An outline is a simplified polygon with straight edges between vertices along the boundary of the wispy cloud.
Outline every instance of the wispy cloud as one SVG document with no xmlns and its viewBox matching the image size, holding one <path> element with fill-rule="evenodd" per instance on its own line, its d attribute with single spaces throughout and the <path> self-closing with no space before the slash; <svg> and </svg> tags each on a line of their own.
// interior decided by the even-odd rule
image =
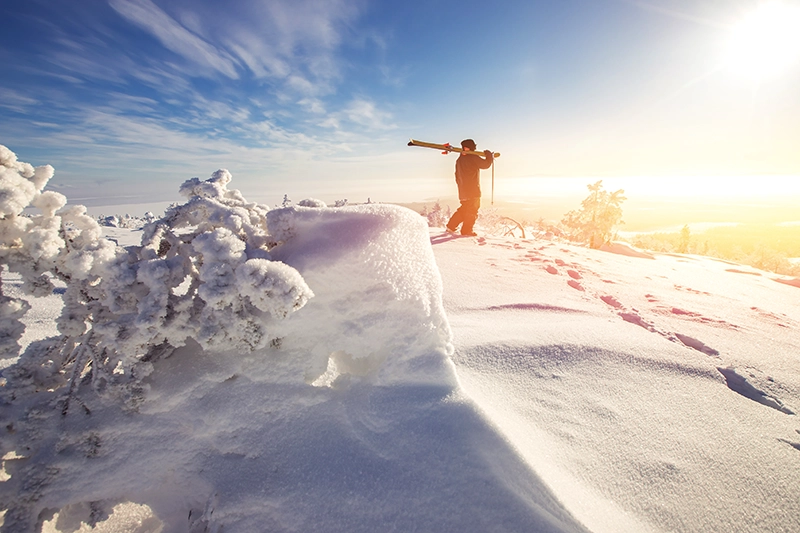
<svg viewBox="0 0 800 533">
<path fill-rule="evenodd" d="M 4 88 L 0 88 L 0 107 L 5 108 L 20 113 L 25 112 L 27 107 L 38 104 L 38 100 L 14 90 Z"/>
<path fill-rule="evenodd" d="M 217 48 L 197 35 L 191 32 L 172 18 L 150 0 L 110 0 L 109 4 L 121 15 L 144 30 L 149 32 L 157 38 L 165 47 L 202 68 L 208 68 L 221 73 L 231 79 L 235 79 L 239 77 L 234 59 L 226 52 Z"/>
<path fill-rule="evenodd" d="M 205 33 L 215 35 L 215 41 L 235 55 L 240 62 L 248 67 L 254 76 L 260 79 L 283 80 L 288 90 L 311 94 L 330 92 L 332 82 L 340 77 L 340 67 L 337 51 L 355 19 L 359 16 L 363 2 L 350 0 L 251 0 L 238 3 L 236 9 L 207 13 L 206 17 L 212 16 L 217 23 Z"/>
<path fill-rule="evenodd" d="M 372 129 L 379 129 L 383 130 L 390 129 L 395 129 L 396 125 L 391 122 L 392 118 L 391 114 L 385 111 L 379 109 L 375 103 L 369 100 L 359 98 L 350 102 L 343 112 L 343 116 L 353 123 Z"/>
<path fill-rule="evenodd" d="M 230 79 L 239 79 L 246 69 L 256 79 L 284 80 L 290 88 L 308 94 L 330 90 L 329 84 L 341 74 L 336 52 L 362 8 L 363 0 L 244 0 L 232 4 L 212 2 L 178 2 L 169 4 L 170 12 L 150 0 L 109 0 L 109 5 L 123 18 L 151 35 L 166 48 L 194 66 L 206 77 L 218 73 Z"/>
<path fill-rule="evenodd" d="M 316 120 L 317 125 L 322 128 L 335 130 L 341 135 L 347 131 L 362 130 L 366 133 L 373 134 L 377 131 L 390 131 L 398 128 L 394 121 L 394 117 L 390 112 L 380 109 L 376 103 L 364 98 L 356 98 L 346 103 L 340 110 L 326 113 Z"/>
<path fill-rule="evenodd" d="M 297 102 L 309 112 L 316 115 L 320 115 L 325 113 L 326 111 L 324 103 L 320 100 L 316 98 L 304 98 Z"/>
</svg>

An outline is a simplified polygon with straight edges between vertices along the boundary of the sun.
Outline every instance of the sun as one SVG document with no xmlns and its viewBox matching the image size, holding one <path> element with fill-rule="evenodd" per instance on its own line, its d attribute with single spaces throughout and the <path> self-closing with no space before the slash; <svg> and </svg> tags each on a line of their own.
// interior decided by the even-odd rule
<svg viewBox="0 0 800 533">
<path fill-rule="evenodd" d="M 726 66 L 734 73 L 744 78 L 759 82 L 777 77 L 789 71 L 795 66 L 800 66 L 800 5 L 777 1 L 773 1 L 762 4 L 743 18 L 732 28 L 726 51 Z"/>
</svg>

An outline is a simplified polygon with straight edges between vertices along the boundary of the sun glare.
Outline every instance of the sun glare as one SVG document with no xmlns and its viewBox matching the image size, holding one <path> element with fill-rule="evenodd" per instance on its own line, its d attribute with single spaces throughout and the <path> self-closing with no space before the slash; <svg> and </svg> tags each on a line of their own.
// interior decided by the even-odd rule
<svg viewBox="0 0 800 533">
<path fill-rule="evenodd" d="M 733 27 L 727 49 L 726 65 L 731 71 L 740 76 L 757 82 L 777 77 L 785 73 L 794 66 L 800 64 L 800 6 L 776 1 L 762 4 Z"/>
</svg>

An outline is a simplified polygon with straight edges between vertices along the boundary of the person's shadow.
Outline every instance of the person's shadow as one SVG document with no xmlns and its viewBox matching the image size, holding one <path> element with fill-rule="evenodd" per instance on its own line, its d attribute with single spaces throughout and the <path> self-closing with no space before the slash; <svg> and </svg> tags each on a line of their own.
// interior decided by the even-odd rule
<svg viewBox="0 0 800 533">
<path fill-rule="evenodd" d="M 447 232 L 443 232 L 443 233 L 431 236 L 430 239 L 432 245 L 440 244 L 446 242 L 457 239 L 463 238 L 464 236 Z"/>
</svg>

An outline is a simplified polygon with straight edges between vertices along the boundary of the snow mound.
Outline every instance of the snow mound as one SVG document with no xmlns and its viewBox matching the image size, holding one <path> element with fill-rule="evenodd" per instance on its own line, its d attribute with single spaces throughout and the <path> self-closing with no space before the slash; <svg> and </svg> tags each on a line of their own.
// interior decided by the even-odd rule
<svg viewBox="0 0 800 533">
<path fill-rule="evenodd" d="M 343 381 L 350 376 L 370 377 L 377 385 L 403 381 L 443 383 L 454 384 L 452 372 L 442 356 L 451 353 L 450 332 L 441 303 L 441 280 L 435 264 L 424 221 L 412 211 L 395 206 L 372 204 L 353 207 L 325 208 L 288 207 L 271 211 L 267 214 L 269 232 L 281 243 L 270 251 L 273 258 L 299 270 L 316 295 L 312 305 L 304 312 L 305 320 L 320 324 L 343 325 L 344 334 L 330 334 L 339 330 L 319 327 L 299 335 L 311 358 L 306 374 L 311 382 L 326 373 L 327 382 L 335 374 Z M 323 295 L 315 287 L 326 287 Z M 338 321 L 330 323 L 333 315 Z"/>
</svg>

